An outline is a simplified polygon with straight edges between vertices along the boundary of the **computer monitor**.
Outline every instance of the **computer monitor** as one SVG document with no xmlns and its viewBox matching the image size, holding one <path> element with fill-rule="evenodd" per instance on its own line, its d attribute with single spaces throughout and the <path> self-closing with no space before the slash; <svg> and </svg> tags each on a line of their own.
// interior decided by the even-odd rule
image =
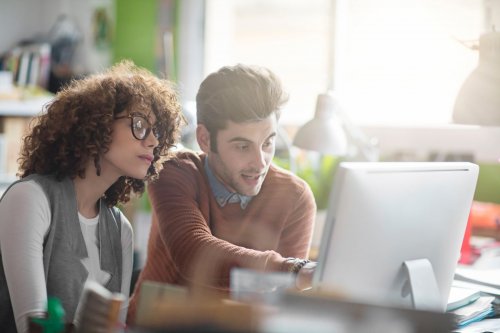
<svg viewBox="0 0 500 333">
<path fill-rule="evenodd" d="M 313 288 L 332 291 L 351 300 L 367 303 L 408 307 L 436 311 L 444 311 L 451 286 L 475 190 L 479 169 L 477 165 L 465 162 L 382 162 L 378 163 L 345 162 L 340 164 L 335 175 L 318 257 L 318 264 L 313 280 Z"/>
</svg>

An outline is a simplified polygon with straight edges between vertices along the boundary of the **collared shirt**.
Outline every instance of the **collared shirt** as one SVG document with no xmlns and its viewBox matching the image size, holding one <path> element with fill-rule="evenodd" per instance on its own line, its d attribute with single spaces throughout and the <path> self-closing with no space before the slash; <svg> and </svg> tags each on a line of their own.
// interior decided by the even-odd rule
<svg viewBox="0 0 500 333">
<path fill-rule="evenodd" d="M 216 178 L 211 169 L 208 163 L 208 156 L 205 160 L 204 167 L 211 189 L 220 207 L 224 207 L 228 203 L 240 203 L 240 208 L 245 209 L 253 197 L 239 194 L 240 193 L 231 192 Z"/>
</svg>

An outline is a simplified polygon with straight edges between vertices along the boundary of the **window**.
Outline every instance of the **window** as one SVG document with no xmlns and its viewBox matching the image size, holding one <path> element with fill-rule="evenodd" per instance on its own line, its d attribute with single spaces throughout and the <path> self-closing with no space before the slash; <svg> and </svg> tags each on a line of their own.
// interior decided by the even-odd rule
<svg viewBox="0 0 500 333">
<path fill-rule="evenodd" d="M 282 122 L 301 124 L 309 119 L 313 114 L 317 94 L 325 90 L 327 84 L 328 50 L 328 16 L 329 0 L 207 0 L 206 41 L 206 50 L 205 75 L 223 66 L 239 63 L 263 65 L 275 72 L 281 79 L 290 97 L 282 116 Z"/>
<path fill-rule="evenodd" d="M 481 0 L 337 0 L 337 29 L 335 67 L 335 86 L 345 110 L 356 124 L 444 124 L 450 122 L 455 98 L 458 91 L 465 78 L 477 65 L 478 53 L 470 48 L 487 29 L 485 25 L 485 2 Z M 317 94 L 325 91 L 332 80 L 333 71 L 329 71 L 329 62 L 333 59 L 329 48 L 331 8 L 331 0 L 207 0 L 205 75 L 225 65 L 241 62 L 267 66 L 279 75 L 291 96 L 283 115 L 283 123 L 300 125 L 312 117 Z"/>
</svg>

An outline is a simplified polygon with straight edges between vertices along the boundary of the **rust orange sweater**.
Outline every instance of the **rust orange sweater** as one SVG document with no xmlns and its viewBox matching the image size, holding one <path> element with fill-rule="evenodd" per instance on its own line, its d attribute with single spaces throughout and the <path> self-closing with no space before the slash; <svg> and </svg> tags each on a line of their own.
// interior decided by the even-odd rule
<svg viewBox="0 0 500 333">
<path fill-rule="evenodd" d="M 261 189 L 244 210 L 237 204 L 228 204 L 221 208 L 216 201 L 203 168 L 206 154 L 185 151 L 177 153 L 176 157 L 166 162 L 159 179 L 148 187 L 148 191 L 153 209 L 153 217 L 148 246 L 147 261 L 137 282 L 134 294 L 130 300 L 129 319 L 134 318 L 139 289 L 142 281 L 149 280 L 182 285 L 199 285 L 220 289 L 227 289 L 229 284 L 229 272 L 232 267 L 243 267 L 271 271 L 289 270 L 285 257 L 307 258 L 308 254 L 316 210 L 314 199 L 311 190 L 305 182 L 291 173 L 275 166 L 271 166 Z"/>
</svg>

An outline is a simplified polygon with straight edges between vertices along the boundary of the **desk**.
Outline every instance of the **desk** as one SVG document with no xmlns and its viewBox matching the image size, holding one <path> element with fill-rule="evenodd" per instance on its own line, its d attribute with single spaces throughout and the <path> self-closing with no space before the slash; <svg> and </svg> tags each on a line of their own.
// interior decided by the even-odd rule
<svg viewBox="0 0 500 333">
<path fill-rule="evenodd" d="M 439 332 L 450 332 L 453 327 L 452 316 L 446 313 L 438 313 L 355 303 L 332 298 L 327 295 L 315 295 L 300 293 L 284 294 L 275 304 L 257 305 L 250 313 L 252 320 L 249 325 L 234 326 L 235 318 L 231 315 L 227 315 L 223 323 L 220 316 L 214 321 L 207 320 L 207 316 L 195 317 L 199 313 L 194 305 L 191 319 L 183 324 L 153 328 L 132 327 L 125 332 L 136 333 L 182 332 L 200 332 L 241 333 L 253 332 L 268 333 L 294 333 L 315 332 L 319 333 L 394 332 L 402 333 Z M 158 309 L 158 315 L 168 317 L 168 313 Z M 178 316 L 171 319 L 175 322 Z M 202 317 L 203 321 L 195 320 Z"/>
</svg>

